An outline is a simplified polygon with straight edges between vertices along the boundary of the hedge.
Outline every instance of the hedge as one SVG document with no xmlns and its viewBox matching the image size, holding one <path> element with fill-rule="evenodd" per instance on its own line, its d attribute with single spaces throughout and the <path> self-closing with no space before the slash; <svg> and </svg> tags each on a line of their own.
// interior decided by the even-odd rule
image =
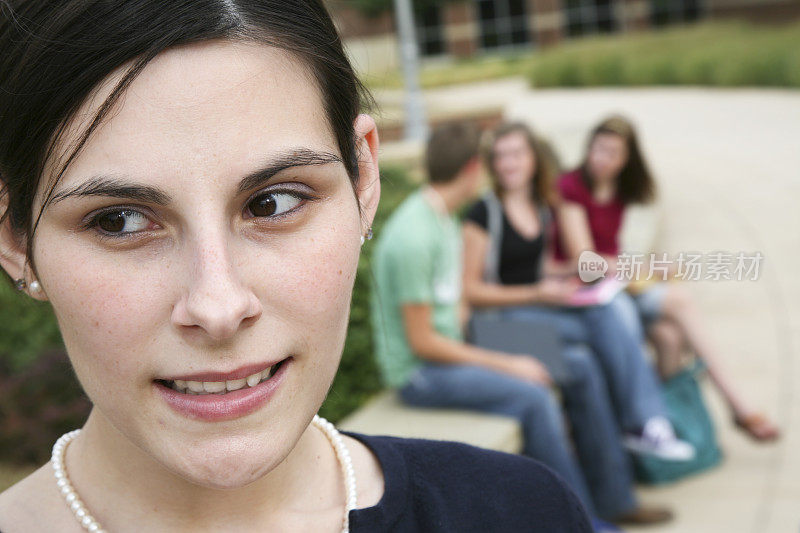
<svg viewBox="0 0 800 533">
<path fill-rule="evenodd" d="M 761 26 L 743 22 L 697 24 L 632 34 L 588 38 L 574 41 L 547 50 L 534 57 L 529 76 L 533 87 L 560 87 L 670 85 L 800 87 L 800 23 L 782 26 Z"/>
</svg>

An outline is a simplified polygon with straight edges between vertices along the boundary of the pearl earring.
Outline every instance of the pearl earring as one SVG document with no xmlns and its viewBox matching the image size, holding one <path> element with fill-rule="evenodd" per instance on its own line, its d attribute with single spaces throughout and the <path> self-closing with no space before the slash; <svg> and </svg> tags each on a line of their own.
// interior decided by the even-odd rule
<svg viewBox="0 0 800 533">
<path fill-rule="evenodd" d="M 360 237 L 360 242 L 362 246 L 364 244 L 366 240 L 371 240 L 373 237 L 373 232 L 371 227 L 369 227 L 366 236 L 362 234 Z"/>
<path fill-rule="evenodd" d="M 41 286 L 39 282 L 35 280 L 28 284 L 24 278 L 20 278 L 14 281 L 15 290 L 22 291 L 28 288 L 31 293 L 39 293 L 41 290 Z"/>
</svg>

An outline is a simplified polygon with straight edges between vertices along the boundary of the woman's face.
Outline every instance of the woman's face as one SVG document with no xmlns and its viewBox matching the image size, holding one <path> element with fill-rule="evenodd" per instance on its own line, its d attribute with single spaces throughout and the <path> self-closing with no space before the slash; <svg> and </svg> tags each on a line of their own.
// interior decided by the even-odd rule
<svg viewBox="0 0 800 533">
<path fill-rule="evenodd" d="M 343 346 L 362 235 L 374 213 L 379 187 L 373 165 L 363 166 L 359 197 L 365 207 L 363 221 L 333 133 L 328 124 L 318 88 L 305 66 L 285 51 L 261 45 L 214 41 L 172 49 L 159 55 L 130 86 L 119 106 L 93 135 L 58 184 L 36 234 L 34 255 L 38 278 L 55 311 L 73 366 L 92 402 L 114 429 L 170 470 L 202 486 L 237 487 L 253 481 L 278 464 L 293 447 L 322 402 L 334 377 Z M 64 146 L 70 142 L 108 94 L 113 83 L 106 83 L 86 102 Z M 372 131 L 369 117 L 359 117 L 358 129 Z M 378 142 L 373 130 L 370 149 Z"/>
<path fill-rule="evenodd" d="M 497 139 L 493 147 L 494 171 L 501 188 L 506 191 L 518 190 L 529 186 L 536 171 L 536 158 L 524 134 L 520 132 L 511 132 Z"/>
<path fill-rule="evenodd" d="M 617 179 L 620 173 L 627 163 L 628 157 L 628 150 L 626 140 L 622 136 L 611 133 L 600 133 L 595 136 L 590 145 L 587 160 L 589 171 L 593 179 L 603 182 L 605 182 Z"/>
</svg>

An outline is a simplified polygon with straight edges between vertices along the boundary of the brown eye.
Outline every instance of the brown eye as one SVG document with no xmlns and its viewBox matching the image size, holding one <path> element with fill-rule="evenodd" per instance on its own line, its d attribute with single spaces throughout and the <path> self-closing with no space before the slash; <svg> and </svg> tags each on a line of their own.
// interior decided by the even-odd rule
<svg viewBox="0 0 800 533">
<path fill-rule="evenodd" d="M 266 194 L 255 197 L 248 204 L 248 209 L 253 216 L 259 217 L 272 216 L 275 212 L 277 208 L 277 203 L 275 200 L 274 195 L 270 194 Z"/>
<path fill-rule="evenodd" d="M 122 234 L 133 233 L 146 229 L 149 223 L 148 218 L 140 212 L 129 210 L 120 210 L 103 213 L 99 215 L 94 219 L 94 225 L 104 232 L 114 234 Z"/>
<path fill-rule="evenodd" d="M 284 192 L 272 192 L 259 195 L 255 197 L 247 204 L 247 208 L 251 215 L 255 217 L 269 217 L 282 214 L 289 211 L 294 208 L 302 202 L 303 198 L 295 194 Z"/>
</svg>

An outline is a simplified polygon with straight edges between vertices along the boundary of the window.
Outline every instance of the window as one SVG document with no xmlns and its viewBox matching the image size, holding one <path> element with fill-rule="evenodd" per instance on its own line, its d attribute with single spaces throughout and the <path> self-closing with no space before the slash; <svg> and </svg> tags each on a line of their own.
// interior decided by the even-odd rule
<svg viewBox="0 0 800 533">
<path fill-rule="evenodd" d="M 654 26 L 664 26 L 670 24 L 686 22 L 697 20 L 701 17 L 703 11 L 702 0 L 650 0 L 650 8 L 651 24 Z"/>
<path fill-rule="evenodd" d="M 421 56 L 431 56 L 440 55 L 445 53 L 445 43 L 441 18 L 441 7 L 436 5 L 427 5 L 424 7 L 415 9 L 415 16 L 416 34 L 419 51 Z"/>
<path fill-rule="evenodd" d="M 480 25 L 480 46 L 484 49 L 493 49 L 505 47 L 510 47 L 528 44 L 531 40 L 527 17 L 526 4 L 525 0 L 477 0 L 477 12 Z"/>
<path fill-rule="evenodd" d="M 571 36 L 578 36 L 599 33 L 610 33 L 616 31 L 618 27 L 615 12 L 615 0 L 565 0 L 563 4 L 565 8 L 566 22 L 566 35 Z M 663 0 L 669 2 L 672 0 Z"/>
</svg>

